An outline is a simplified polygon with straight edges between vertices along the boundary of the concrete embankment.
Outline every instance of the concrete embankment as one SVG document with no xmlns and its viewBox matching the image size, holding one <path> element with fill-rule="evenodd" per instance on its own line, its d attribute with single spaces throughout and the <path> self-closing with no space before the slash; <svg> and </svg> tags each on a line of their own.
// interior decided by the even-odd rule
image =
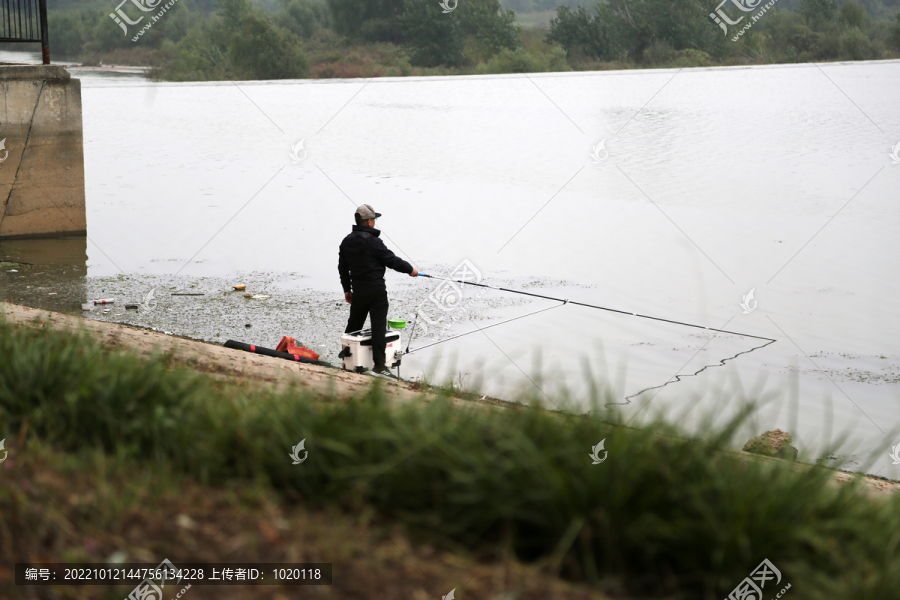
<svg viewBox="0 0 900 600">
<path fill-rule="evenodd" d="M 72 79 L 64 67 L 48 65 L 20 65 L 0 64 L 0 197 L 0 239 L 79 233 L 86 233 L 81 87 L 79 79 Z"/>
</svg>

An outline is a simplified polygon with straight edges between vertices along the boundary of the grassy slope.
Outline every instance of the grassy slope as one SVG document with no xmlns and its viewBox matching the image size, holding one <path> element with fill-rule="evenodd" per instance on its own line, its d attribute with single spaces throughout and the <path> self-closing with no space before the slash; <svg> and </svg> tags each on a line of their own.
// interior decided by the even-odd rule
<svg viewBox="0 0 900 600">
<path fill-rule="evenodd" d="M 411 535 L 402 526 L 378 519 L 370 509 L 344 510 L 339 505 L 310 511 L 295 497 L 283 497 L 261 481 L 233 481 L 207 486 L 157 465 L 89 450 L 74 453 L 61 453 L 33 438 L 26 444 L 13 442 L 14 452 L 0 467 L 0 598 L 33 598 L 30 588 L 16 588 L 12 582 L 12 564 L 20 560 L 58 562 L 103 562 L 116 553 L 122 561 L 157 563 L 167 557 L 176 565 L 188 562 L 331 562 L 335 579 L 331 587 L 191 587 L 189 598 L 275 600 L 294 598 L 370 599 L 375 594 L 383 600 L 435 599 L 465 585 L 466 597 L 496 598 L 511 592 L 523 600 L 554 598 L 569 600 L 604 600 L 604 596 L 584 585 L 566 583 L 547 570 L 523 565 L 507 556 L 485 565 L 462 548 L 433 543 L 422 535 Z M 134 586 L 83 586 L 51 588 L 63 598 L 122 600 Z"/>
<path fill-rule="evenodd" d="M 89 340 L 53 331 L 0 324 L 0 409 L 0 436 L 17 440 L 11 451 L 27 453 L 28 443 L 72 455 L 88 469 L 90 451 L 147 466 L 149 482 L 161 481 L 159 469 L 223 490 L 262 487 L 274 502 L 300 504 L 308 511 L 342 511 L 350 519 L 372 513 L 385 522 L 401 524 L 441 548 L 467 548 L 485 562 L 512 555 L 600 589 L 626 589 L 634 595 L 710 598 L 724 596 L 765 557 L 776 564 L 790 583 L 793 598 L 891 598 L 900 580 L 900 559 L 894 551 L 900 538 L 900 499 L 874 502 L 854 486 L 831 487 L 831 471 L 815 468 L 795 472 L 787 462 L 742 462 L 723 452 L 735 427 L 710 432 L 702 443 L 628 429 L 594 418 L 555 416 L 537 408 L 522 411 L 466 409 L 442 402 L 391 407 L 377 387 L 358 399 L 341 402 L 297 390 L 236 392 L 202 375 L 170 368 L 165 356 L 145 362 L 123 352 L 108 352 Z M 300 466 L 292 465 L 286 454 L 302 438 L 310 457 Z M 592 466 L 587 450 L 604 438 L 610 459 Z M 11 548 L 13 520 L 6 516 L 0 529 L 0 548 Z M 114 518 L 94 526 L 98 532 L 117 526 Z M 653 429 L 679 435 L 678 430 L 659 422 Z M 2 502 L 16 506 L 16 499 L 7 492 Z"/>
</svg>

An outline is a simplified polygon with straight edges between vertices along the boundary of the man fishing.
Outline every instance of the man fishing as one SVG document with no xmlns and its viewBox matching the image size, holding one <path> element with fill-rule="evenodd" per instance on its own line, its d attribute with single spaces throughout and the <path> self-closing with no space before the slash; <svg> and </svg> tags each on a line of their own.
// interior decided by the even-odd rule
<svg viewBox="0 0 900 600">
<path fill-rule="evenodd" d="M 398 257 L 379 239 L 380 230 L 375 229 L 375 220 L 383 215 L 374 211 L 371 205 L 363 204 L 356 209 L 355 216 L 356 224 L 340 244 L 338 269 L 346 301 L 350 304 L 350 314 L 345 334 L 361 330 L 368 314 L 372 332 L 374 372 L 382 374 L 390 374 L 385 358 L 387 316 L 389 305 L 384 277 L 386 267 L 417 278 L 419 272 L 411 265 Z"/>
</svg>

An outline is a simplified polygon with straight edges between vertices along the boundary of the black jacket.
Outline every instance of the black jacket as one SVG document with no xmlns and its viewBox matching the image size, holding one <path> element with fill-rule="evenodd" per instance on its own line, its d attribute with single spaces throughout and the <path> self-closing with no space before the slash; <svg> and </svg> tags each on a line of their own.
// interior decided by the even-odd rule
<svg viewBox="0 0 900 600">
<path fill-rule="evenodd" d="M 342 287 L 345 293 L 353 292 L 386 291 L 384 276 L 386 267 L 409 275 L 413 270 L 413 266 L 393 254 L 379 238 L 380 231 L 371 227 L 355 225 L 351 233 L 345 237 L 340 246 L 338 268 Z"/>
</svg>

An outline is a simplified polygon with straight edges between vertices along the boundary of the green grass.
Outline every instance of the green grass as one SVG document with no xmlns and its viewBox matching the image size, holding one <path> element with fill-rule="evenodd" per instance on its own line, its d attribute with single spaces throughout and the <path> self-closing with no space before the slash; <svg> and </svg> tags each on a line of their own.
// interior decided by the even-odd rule
<svg viewBox="0 0 900 600">
<path fill-rule="evenodd" d="M 789 598 L 896 598 L 900 583 L 900 500 L 872 501 L 855 486 L 831 486 L 831 471 L 813 467 L 795 471 L 787 462 L 738 460 L 727 449 L 749 409 L 722 427 L 707 427 L 703 440 L 690 440 L 674 426 L 658 420 L 650 431 L 627 428 L 617 421 L 547 412 L 535 406 L 521 411 L 454 406 L 446 400 L 394 406 L 377 386 L 357 400 L 339 401 L 299 392 L 245 394 L 233 386 L 214 383 L 204 375 L 174 368 L 166 355 L 147 361 L 123 352 L 105 350 L 86 337 L 0 322 L 0 437 L 13 441 L 26 426 L 26 436 L 68 452 L 97 451 L 155 462 L 213 485 L 262 479 L 285 496 L 314 507 L 331 505 L 354 511 L 370 507 L 438 542 L 461 544 L 491 560 L 509 549 L 524 560 L 537 560 L 571 578 L 628 590 L 631 594 L 693 598 L 723 598 L 766 557 L 775 564 L 790 584 Z M 590 464 L 589 449 L 603 439 L 610 455 L 602 464 Z M 292 465 L 287 453 L 303 438 L 309 457 L 300 465 Z"/>
</svg>

